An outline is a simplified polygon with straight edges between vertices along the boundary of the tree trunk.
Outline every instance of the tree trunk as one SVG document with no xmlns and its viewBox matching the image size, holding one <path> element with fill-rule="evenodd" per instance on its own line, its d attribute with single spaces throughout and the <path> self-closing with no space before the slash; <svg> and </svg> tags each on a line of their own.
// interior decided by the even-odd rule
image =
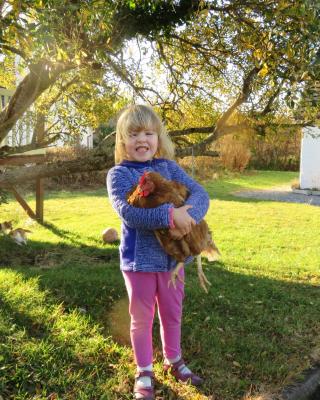
<svg viewBox="0 0 320 400">
<path fill-rule="evenodd" d="M 41 94 L 56 81 L 62 72 L 72 68 L 62 64 L 51 66 L 43 62 L 38 63 L 30 66 L 30 72 L 21 82 L 17 88 L 8 105 L 0 114 L 0 142 L 4 139 L 15 124 Z"/>
</svg>

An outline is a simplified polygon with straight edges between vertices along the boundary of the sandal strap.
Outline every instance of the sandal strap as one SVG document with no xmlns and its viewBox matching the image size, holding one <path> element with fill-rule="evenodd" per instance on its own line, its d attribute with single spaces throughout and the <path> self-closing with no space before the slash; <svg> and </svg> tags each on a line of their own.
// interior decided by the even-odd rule
<svg viewBox="0 0 320 400">
<path fill-rule="evenodd" d="M 186 364 L 185 363 L 183 359 L 182 358 L 176 362 L 172 364 L 170 364 L 172 370 L 176 371 L 177 370 L 182 366 Z"/>
<path fill-rule="evenodd" d="M 149 377 L 154 378 L 154 374 L 153 371 L 150 371 L 144 370 L 142 371 L 138 371 L 135 375 L 135 377 L 136 379 L 142 377 Z"/>
<path fill-rule="evenodd" d="M 180 360 L 172 364 L 164 364 L 164 370 L 171 373 L 177 380 L 182 382 L 186 382 L 190 380 L 192 385 L 198 386 L 202 384 L 203 380 L 203 379 L 198 376 L 195 373 L 191 372 L 183 373 L 178 369 L 182 366 L 185 366 L 185 361 L 181 358 Z"/>
<path fill-rule="evenodd" d="M 138 398 L 136 395 L 140 395 L 139 396 L 139 399 L 144 400 L 154 400 L 154 373 L 151 371 L 138 371 L 135 376 L 134 394 L 136 399 Z M 151 378 L 151 386 L 147 387 L 142 387 L 139 385 L 137 385 L 137 381 L 139 377 L 143 377 L 146 376 Z"/>
<path fill-rule="evenodd" d="M 191 372 L 189 373 L 182 373 L 184 374 L 180 373 L 179 376 L 182 378 L 180 379 L 186 380 L 194 378 L 198 377 L 197 376 L 195 373 Z"/>
<path fill-rule="evenodd" d="M 141 400 L 143 399 L 147 400 L 150 399 L 154 399 L 154 393 L 153 388 L 149 387 L 147 388 L 139 388 L 134 390 L 134 393 L 137 394 L 144 396 Z"/>
</svg>

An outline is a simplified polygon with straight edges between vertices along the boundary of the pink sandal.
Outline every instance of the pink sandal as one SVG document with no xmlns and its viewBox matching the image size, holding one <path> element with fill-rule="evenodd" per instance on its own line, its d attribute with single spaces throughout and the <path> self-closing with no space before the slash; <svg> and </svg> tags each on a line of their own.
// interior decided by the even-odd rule
<svg viewBox="0 0 320 400">
<path fill-rule="evenodd" d="M 134 391 L 134 395 L 135 399 L 144 400 L 154 400 L 154 373 L 151 371 L 140 371 L 136 373 L 135 378 Z M 145 377 L 143 376 L 150 377 L 151 379 L 151 385 L 152 386 L 143 388 L 143 387 L 137 385 L 137 379 L 141 377 Z"/>
<path fill-rule="evenodd" d="M 185 365 L 184 359 L 180 359 L 180 360 L 172 364 L 164 364 L 163 367 L 164 371 L 168 372 L 172 375 L 179 381 L 183 383 L 190 383 L 190 384 L 195 386 L 199 386 L 203 383 L 203 379 L 192 372 L 184 374 L 180 372 L 179 368 L 183 365 Z"/>
</svg>

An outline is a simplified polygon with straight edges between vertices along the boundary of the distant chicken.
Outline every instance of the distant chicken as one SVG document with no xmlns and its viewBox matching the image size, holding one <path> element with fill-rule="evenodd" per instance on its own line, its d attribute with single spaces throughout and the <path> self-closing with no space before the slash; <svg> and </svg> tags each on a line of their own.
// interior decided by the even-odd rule
<svg viewBox="0 0 320 400">
<path fill-rule="evenodd" d="M 26 245 L 27 243 L 27 233 L 32 233 L 31 231 L 26 229 L 21 228 L 17 228 L 13 230 L 12 229 L 9 233 L 9 235 L 15 242 L 15 243 L 21 246 L 22 245 Z"/>
<path fill-rule="evenodd" d="M 200 284 L 207 294 L 207 285 L 211 285 L 203 272 L 201 260 L 201 254 L 205 255 L 209 261 L 214 261 L 221 254 L 214 243 L 207 223 L 203 219 L 199 223 L 193 226 L 191 232 L 179 240 L 173 239 L 170 235 L 169 229 L 158 229 L 154 231 L 157 238 L 166 253 L 173 257 L 178 263 L 172 272 L 170 282 L 176 288 L 176 278 L 180 280 L 179 271 L 184 266 L 184 260 L 189 256 L 197 256 L 197 265 Z M 186 186 L 176 181 L 171 181 L 164 178 L 158 173 L 154 172 L 145 172 L 141 177 L 139 181 L 127 195 L 127 200 L 130 205 L 141 208 L 154 208 L 165 203 L 172 203 L 175 207 L 179 207 L 183 206 L 189 194 L 188 190 Z"/>
</svg>

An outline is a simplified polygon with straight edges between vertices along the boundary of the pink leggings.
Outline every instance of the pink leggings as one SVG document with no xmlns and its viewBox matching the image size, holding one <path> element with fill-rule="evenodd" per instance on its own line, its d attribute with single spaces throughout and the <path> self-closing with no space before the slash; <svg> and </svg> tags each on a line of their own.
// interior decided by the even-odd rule
<svg viewBox="0 0 320 400">
<path fill-rule="evenodd" d="M 144 367 L 152 363 L 153 359 L 152 334 L 152 328 L 155 309 L 156 302 L 157 304 L 161 330 L 160 331 L 164 356 L 168 358 L 173 359 L 181 354 L 180 339 L 181 341 L 181 327 L 182 305 L 184 294 L 184 284 L 177 280 L 175 290 L 171 284 L 168 288 L 168 282 L 170 278 L 170 272 L 123 272 L 124 279 L 128 294 L 129 300 L 129 311 L 131 318 L 131 325 L 130 330 L 131 340 L 136 362 L 139 367 Z M 183 267 L 179 273 L 181 277 L 185 277 Z"/>
</svg>

